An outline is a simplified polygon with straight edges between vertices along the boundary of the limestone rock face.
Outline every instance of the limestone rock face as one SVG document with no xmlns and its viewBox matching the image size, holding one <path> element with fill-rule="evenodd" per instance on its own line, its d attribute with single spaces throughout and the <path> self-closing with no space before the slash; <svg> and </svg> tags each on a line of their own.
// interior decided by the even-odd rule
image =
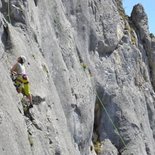
<svg viewBox="0 0 155 155">
<path fill-rule="evenodd" d="M 142 5 L 138 4 L 134 8 L 130 18 L 126 16 L 123 9 L 121 0 L 117 1 L 113 0 L 42 0 L 0 0 L 0 7 L 0 97 L 0 155 L 97 155 L 114 155 L 118 154 L 125 155 L 155 155 L 155 95 L 154 91 L 155 85 L 155 40 L 154 36 L 150 36 L 148 28 L 148 20 Z M 30 80 L 31 90 L 33 98 L 34 107 L 28 110 L 26 98 L 17 93 L 10 77 L 10 69 L 19 55 L 24 55 L 27 57 L 26 70 Z"/>
<path fill-rule="evenodd" d="M 142 5 L 140 4 L 138 4 L 134 6 L 131 16 L 132 20 L 133 21 L 135 25 L 138 29 L 140 32 L 140 36 L 142 40 L 146 35 L 149 35 L 148 31 L 149 33 L 148 22 L 148 18 L 146 14 Z"/>
</svg>

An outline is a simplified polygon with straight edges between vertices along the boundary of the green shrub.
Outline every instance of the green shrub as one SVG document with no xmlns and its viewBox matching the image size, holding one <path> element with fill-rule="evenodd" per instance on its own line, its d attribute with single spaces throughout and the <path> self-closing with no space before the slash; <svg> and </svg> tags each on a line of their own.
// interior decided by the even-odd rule
<svg viewBox="0 0 155 155">
<path fill-rule="evenodd" d="M 155 37 L 153 33 L 150 33 L 150 37 L 153 38 Z"/>
</svg>

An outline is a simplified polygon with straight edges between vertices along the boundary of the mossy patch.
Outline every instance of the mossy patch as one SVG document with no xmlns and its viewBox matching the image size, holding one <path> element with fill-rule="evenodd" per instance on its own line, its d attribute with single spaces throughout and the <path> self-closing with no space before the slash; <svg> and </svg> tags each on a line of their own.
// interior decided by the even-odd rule
<svg viewBox="0 0 155 155">
<path fill-rule="evenodd" d="M 97 154 L 101 153 L 101 146 L 102 146 L 101 142 L 97 141 L 94 143 L 94 149 Z"/>
<path fill-rule="evenodd" d="M 125 30 L 127 30 L 129 33 L 130 34 L 131 42 L 133 45 L 136 45 L 136 42 L 137 42 L 137 37 L 136 37 L 135 31 L 134 31 L 134 26 L 130 22 L 129 24 L 127 22 L 125 22 Z M 130 24 L 130 25 L 129 25 Z"/>
<path fill-rule="evenodd" d="M 81 63 L 81 67 L 82 66 L 84 70 L 86 70 L 88 66 L 84 63 Z"/>
<path fill-rule="evenodd" d="M 136 41 L 137 41 L 134 30 L 131 26 L 130 28 L 131 40 L 132 44 L 135 45 L 136 45 Z"/>
<path fill-rule="evenodd" d="M 126 12 L 124 11 L 122 2 L 117 0 L 116 3 L 117 3 L 117 7 L 119 15 L 121 16 L 123 20 L 128 20 L 128 16 L 124 13 Z"/>
</svg>

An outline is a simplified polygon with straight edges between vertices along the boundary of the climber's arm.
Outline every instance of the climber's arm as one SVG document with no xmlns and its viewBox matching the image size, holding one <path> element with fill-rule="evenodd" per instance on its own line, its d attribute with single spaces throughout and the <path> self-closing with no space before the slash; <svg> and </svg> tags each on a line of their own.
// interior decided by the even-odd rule
<svg viewBox="0 0 155 155">
<path fill-rule="evenodd" d="M 17 63 L 11 68 L 11 71 L 10 69 L 11 74 L 17 74 Z"/>
</svg>

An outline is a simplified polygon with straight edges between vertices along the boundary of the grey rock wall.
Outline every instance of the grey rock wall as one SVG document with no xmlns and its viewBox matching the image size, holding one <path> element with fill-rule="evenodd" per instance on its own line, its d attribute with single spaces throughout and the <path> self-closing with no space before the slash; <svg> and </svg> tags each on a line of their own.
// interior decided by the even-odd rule
<svg viewBox="0 0 155 155">
<path fill-rule="evenodd" d="M 0 72 L 0 154 L 3 155 L 79 155 L 114 155 L 118 154 L 125 155 L 155 155 L 155 111 L 154 104 L 155 97 L 154 88 L 155 84 L 154 51 L 154 38 L 149 35 L 147 16 L 142 6 L 138 5 L 134 7 L 132 14 L 130 18 L 126 16 L 122 7 L 121 1 L 109 0 L 50 0 L 42 1 L 36 0 L 32 1 L 22 0 L 0 0 L 0 7 Z M 25 104 L 21 94 L 17 94 L 9 75 L 10 69 L 19 55 L 25 55 L 28 60 L 26 68 L 31 84 L 31 90 L 33 97 L 34 106 L 29 112 L 23 108 Z"/>
</svg>

